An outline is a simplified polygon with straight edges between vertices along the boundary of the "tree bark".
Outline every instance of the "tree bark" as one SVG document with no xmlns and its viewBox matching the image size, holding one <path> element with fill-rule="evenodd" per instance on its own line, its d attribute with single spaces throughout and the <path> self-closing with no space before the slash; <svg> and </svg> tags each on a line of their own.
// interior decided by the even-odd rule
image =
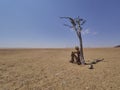
<svg viewBox="0 0 120 90">
<path fill-rule="evenodd" d="M 82 39 L 81 33 L 79 33 L 79 38 L 80 44 L 81 54 L 84 60 L 83 48 Z"/>
<path fill-rule="evenodd" d="M 81 56 L 80 60 L 81 58 L 81 63 L 84 64 L 85 64 L 84 56 L 83 51 L 83 45 L 82 41 L 81 30 L 79 33 L 76 27 L 74 27 L 74 28 L 79 39 L 80 47 L 80 53 L 81 51 L 80 58 Z"/>
</svg>

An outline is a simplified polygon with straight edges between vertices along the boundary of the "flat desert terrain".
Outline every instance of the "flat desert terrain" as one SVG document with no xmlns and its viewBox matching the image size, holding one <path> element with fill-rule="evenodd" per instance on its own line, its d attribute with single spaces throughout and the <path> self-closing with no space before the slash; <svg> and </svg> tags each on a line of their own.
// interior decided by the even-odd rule
<svg viewBox="0 0 120 90">
<path fill-rule="evenodd" d="M 93 65 L 95 69 L 88 69 L 89 65 L 80 65 L 69 63 L 71 51 L 74 49 L 0 49 L 0 90 L 120 90 L 120 48 L 87 48 L 85 49 L 84 50 L 84 54 L 86 62 L 90 62 L 95 59 L 100 58 L 104 58 L 104 60 Z"/>
</svg>

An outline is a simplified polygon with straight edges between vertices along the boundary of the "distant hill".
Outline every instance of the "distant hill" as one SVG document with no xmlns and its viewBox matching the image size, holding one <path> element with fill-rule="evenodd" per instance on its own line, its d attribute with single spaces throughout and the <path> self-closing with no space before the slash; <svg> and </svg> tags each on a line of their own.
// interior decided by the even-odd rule
<svg viewBox="0 0 120 90">
<path fill-rule="evenodd" d="M 116 45 L 118 46 L 115 46 L 115 48 L 120 48 L 120 45 Z"/>
</svg>

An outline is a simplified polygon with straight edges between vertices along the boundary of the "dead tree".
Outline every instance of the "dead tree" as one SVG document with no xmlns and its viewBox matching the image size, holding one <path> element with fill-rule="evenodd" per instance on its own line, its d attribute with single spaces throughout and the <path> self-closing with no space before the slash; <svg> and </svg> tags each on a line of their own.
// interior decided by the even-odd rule
<svg viewBox="0 0 120 90">
<path fill-rule="evenodd" d="M 85 20 L 78 17 L 74 19 L 70 17 L 59 17 L 62 19 L 69 19 L 72 25 L 72 26 L 65 24 L 63 25 L 70 27 L 68 28 L 73 28 L 75 31 L 79 39 L 80 44 L 80 48 L 81 56 L 80 54 L 81 63 L 84 64 L 85 64 L 84 56 L 83 51 L 82 37 L 81 35 L 82 27 L 81 27 L 85 22 Z"/>
</svg>

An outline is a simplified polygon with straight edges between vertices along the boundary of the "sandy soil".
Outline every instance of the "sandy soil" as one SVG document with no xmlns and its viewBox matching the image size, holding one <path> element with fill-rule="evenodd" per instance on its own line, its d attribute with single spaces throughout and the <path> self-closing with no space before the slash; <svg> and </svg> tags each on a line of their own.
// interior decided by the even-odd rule
<svg viewBox="0 0 120 90">
<path fill-rule="evenodd" d="M 97 58 L 104 58 L 104 61 L 94 64 L 94 69 L 88 69 L 88 65 L 80 65 L 69 63 L 70 58 L 70 54 L 72 50 L 73 49 L 0 49 L 0 90 L 120 90 L 120 48 L 97 48 L 93 49 L 84 49 L 84 53 L 86 61 L 89 62 Z"/>
</svg>

